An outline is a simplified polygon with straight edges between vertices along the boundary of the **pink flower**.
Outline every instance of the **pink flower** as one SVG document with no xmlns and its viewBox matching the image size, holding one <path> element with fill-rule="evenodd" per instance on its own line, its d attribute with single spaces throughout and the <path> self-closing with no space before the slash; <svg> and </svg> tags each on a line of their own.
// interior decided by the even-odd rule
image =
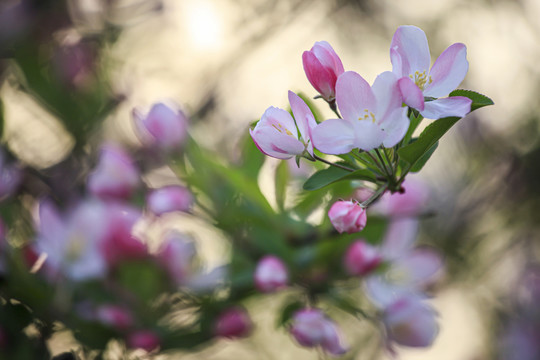
<svg viewBox="0 0 540 360">
<path fill-rule="evenodd" d="M 361 276 L 365 275 L 376 269 L 378 265 L 382 262 L 382 257 L 377 248 L 368 244 L 365 241 L 359 240 L 351 244 L 345 253 L 344 262 L 345 268 L 348 274 L 352 275 Z"/>
<path fill-rule="evenodd" d="M 289 100 L 296 122 L 288 112 L 282 109 L 271 107 L 267 109 L 253 130 L 250 129 L 250 134 L 258 148 L 266 155 L 280 159 L 288 159 L 297 155 L 301 155 L 306 151 L 313 156 L 313 146 L 311 142 L 311 129 L 315 127 L 316 123 L 314 117 L 309 108 L 301 98 L 289 90 Z"/>
<path fill-rule="evenodd" d="M 325 351 L 333 355 L 342 355 L 349 350 L 343 345 L 339 331 L 335 323 L 330 319 L 319 309 L 302 309 L 294 314 L 292 324 L 290 331 L 293 336 L 300 345 L 306 347 L 315 347 L 319 346 Z"/>
<path fill-rule="evenodd" d="M 385 309 L 383 317 L 383 322 L 386 328 L 388 341 L 411 347 L 427 347 L 432 344 L 438 333 L 438 325 L 436 321 L 436 313 L 432 308 L 422 303 L 419 298 L 411 297 L 404 297 L 397 300 Z"/>
<path fill-rule="evenodd" d="M 338 79 L 336 86 L 336 102 L 344 119 L 332 119 L 324 121 L 315 127 L 312 132 L 313 145 L 323 153 L 332 154 L 344 154 L 356 148 L 368 151 L 383 145 L 388 148 L 397 144 L 404 137 L 409 125 L 409 120 L 407 116 L 407 108 L 402 106 L 402 97 L 397 84 L 397 78 L 392 72 L 385 72 L 379 75 L 371 87 L 360 75 L 351 71 L 343 73 Z"/>
<path fill-rule="evenodd" d="M 168 151 L 180 148 L 184 143 L 187 137 L 188 119 L 177 105 L 168 106 L 163 103 L 155 103 L 146 116 L 142 114 L 140 110 L 136 109 L 133 110 L 133 116 L 138 133 L 143 143 L 149 146 Z"/>
<path fill-rule="evenodd" d="M 89 176 L 88 181 L 88 187 L 91 193 L 102 198 L 128 198 L 139 184 L 139 174 L 129 154 L 116 145 L 109 144 L 102 147 L 97 167 L 94 170 Z"/>
<path fill-rule="evenodd" d="M 121 306 L 110 304 L 100 305 L 96 310 L 96 318 L 102 323 L 109 326 L 120 329 L 125 329 L 133 326 L 134 322 L 132 314 L 127 310 Z"/>
<path fill-rule="evenodd" d="M 224 311 L 218 316 L 214 325 L 214 334 L 219 337 L 231 338 L 239 338 L 248 336 L 251 332 L 253 325 L 247 312 L 242 307 L 233 307 Z"/>
<path fill-rule="evenodd" d="M 22 177 L 21 170 L 15 165 L 6 163 L 6 157 L 2 149 L 0 149 L 0 201 L 10 196 L 14 193 L 18 186 L 20 182 Z"/>
<path fill-rule="evenodd" d="M 407 178 L 402 185 L 404 192 L 402 193 L 397 192 L 395 193 L 386 192 L 376 204 L 371 208 L 374 210 L 381 213 L 386 216 L 395 217 L 413 217 L 422 214 L 426 209 L 429 196 L 429 192 L 426 185 L 418 180 Z"/>
<path fill-rule="evenodd" d="M 187 188 L 176 185 L 171 185 L 156 189 L 151 191 L 147 198 L 147 208 L 153 213 L 158 216 L 168 212 L 181 211 L 185 212 L 189 211 L 194 200 L 191 192 Z"/>
<path fill-rule="evenodd" d="M 148 352 L 152 351 L 160 346 L 161 341 L 157 334 L 150 330 L 140 330 L 130 334 L 126 340 L 126 345 L 130 348 L 144 349 Z"/>
<path fill-rule="evenodd" d="M 344 71 L 342 63 L 340 59 L 328 42 L 324 41 L 316 42 L 310 51 L 305 51 L 302 57 L 304 70 L 309 81 L 312 85 L 321 95 L 326 101 L 330 101 L 334 100 L 335 94 L 335 87 L 337 79 Z"/>
<path fill-rule="evenodd" d="M 273 292 L 286 286 L 288 281 L 288 274 L 287 269 L 282 260 L 274 256 L 265 256 L 258 262 L 254 275 L 255 285 L 260 292 Z"/>
<path fill-rule="evenodd" d="M 400 26 L 396 31 L 393 37 L 390 50 L 391 61 L 393 66 L 393 72 L 399 79 L 398 84 L 405 103 L 411 107 L 419 110 L 423 117 L 434 119 L 451 116 L 462 117 L 469 113 L 472 101 L 465 97 L 453 97 L 438 99 L 431 101 L 425 101 L 424 97 L 437 98 L 446 96 L 462 82 L 468 70 L 468 62 L 466 58 L 466 46 L 460 43 L 456 43 L 447 48 L 434 63 L 430 70 L 431 57 L 426 34 L 416 26 Z"/>
<path fill-rule="evenodd" d="M 191 270 L 194 256 L 195 256 L 195 248 L 192 242 L 179 233 L 175 232 L 167 234 L 167 235 L 157 254 L 157 257 L 159 261 L 165 268 L 171 277 L 177 285 L 183 284 L 191 274 Z"/>
<path fill-rule="evenodd" d="M 357 203 L 352 201 L 338 201 L 333 204 L 328 213 L 331 222 L 335 228 L 340 233 L 346 232 L 349 233 L 360 232 L 366 225 L 367 219 L 366 210 Z"/>
</svg>

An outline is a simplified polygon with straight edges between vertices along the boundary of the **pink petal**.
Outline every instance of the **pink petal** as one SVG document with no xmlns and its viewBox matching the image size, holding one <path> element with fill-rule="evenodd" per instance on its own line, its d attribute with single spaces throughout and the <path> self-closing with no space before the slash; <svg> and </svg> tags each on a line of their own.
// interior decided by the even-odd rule
<svg viewBox="0 0 540 360">
<path fill-rule="evenodd" d="M 321 123 L 314 128 L 312 132 L 312 138 L 314 146 L 323 153 L 336 155 L 348 153 L 350 151 L 355 147 L 355 136 L 352 124 L 346 120 L 338 119 L 330 119 Z"/>
<path fill-rule="evenodd" d="M 433 119 L 438 119 L 446 117 L 454 116 L 459 117 L 463 117 L 469 113 L 471 109 L 472 100 L 468 98 L 459 96 L 444 98 L 426 102 L 424 110 L 419 113 L 426 118 Z"/>
<path fill-rule="evenodd" d="M 466 45 L 459 43 L 455 43 L 447 48 L 438 58 L 431 69 L 430 74 L 431 83 L 426 84 L 424 95 L 437 98 L 448 95 L 452 91 L 462 82 L 468 70 L 467 52 Z"/>
<path fill-rule="evenodd" d="M 415 218 L 401 218 L 403 219 L 394 220 L 390 223 L 386 232 L 381 249 L 381 252 L 385 258 L 390 260 L 398 258 L 408 253 L 415 241 L 418 233 L 418 220 Z"/>
<path fill-rule="evenodd" d="M 312 49 L 312 50 L 316 56 L 324 66 L 329 67 L 333 69 L 336 75 L 336 77 L 342 74 L 344 70 L 341 60 L 332 47 L 328 42 L 324 41 L 316 42 Z"/>
<path fill-rule="evenodd" d="M 389 306 L 397 299 L 401 296 L 405 295 L 405 292 L 399 287 L 392 285 L 387 282 L 379 275 L 375 275 L 367 278 L 364 284 L 366 293 L 369 299 L 374 305 L 380 309 L 383 309 Z"/>
<path fill-rule="evenodd" d="M 396 49 L 391 48 L 390 51 L 391 65 L 392 63 L 393 68 L 392 72 L 399 78 L 403 77 L 403 67 L 402 60 L 400 55 Z"/>
<path fill-rule="evenodd" d="M 418 27 L 408 25 L 410 26 L 401 26 L 396 30 L 391 43 L 391 57 L 394 73 L 399 75 L 399 70 L 397 66 L 401 65 L 401 76 L 413 75 L 418 70 L 421 74 L 424 70 L 427 74 L 431 62 L 430 53 L 427 38 L 424 32 Z M 392 56 L 392 49 L 401 57 L 401 64 L 395 61 L 397 56 Z"/>
<path fill-rule="evenodd" d="M 250 134 L 258 148 L 266 155 L 280 159 L 288 159 L 296 155 L 302 154 L 304 150 L 304 145 L 300 141 L 293 137 L 285 134 L 280 133 L 271 126 L 264 126 L 254 130 L 250 130 Z"/>
<path fill-rule="evenodd" d="M 51 201 L 45 200 L 39 203 L 39 223 L 40 233 L 48 239 L 54 241 L 59 241 L 65 231 L 65 226 L 55 205 Z"/>
<path fill-rule="evenodd" d="M 382 144 L 384 139 L 386 135 L 380 126 L 370 120 L 356 120 L 353 124 L 356 137 L 355 140 L 355 146 L 363 150 L 368 151 L 378 147 Z"/>
<path fill-rule="evenodd" d="M 425 286 L 434 281 L 438 272 L 443 267 L 443 262 L 439 254 L 432 250 L 419 248 L 412 251 L 404 257 L 396 261 L 395 266 L 403 269 L 408 275 L 411 285 L 420 286 Z"/>
<path fill-rule="evenodd" d="M 309 81 L 314 88 L 327 100 L 333 99 L 335 95 L 335 91 L 334 87 L 336 83 L 336 75 L 328 68 L 322 65 L 318 58 L 317 58 L 313 52 L 305 51 L 302 56 L 304 70 Z"/>
<path fill-rule="evenodd" d="M 409 119 L 407 116 L 407 107 L 400 108 L 394 109 L 394 110 L 380 125 L 386 134 L 386 136 L 383 142 L 384 147 L 389 148 L 395 145 L 402 140 L 406 133 L 408 129 L 409 125 Z"/>
<path fill-rule="evenodd" d="M 379 124 L 391 113 L 397 108 L 401 108 L 402 104 L 402 96 L 397 83 L 398 79 L 392 72 L 386 71 L 377 76 L 372 86 L 372 90 L 375 96 L 377 104 L 377 109 L 375 116 Z"/>
<path fill-rule="evenodd" d="M 366 110 L 369 112 L 375 113 L 377 108 L 375 96 L 369 84 L 358 74 L 356 72 L 348 71 L 339 76 L 336 85 L 336 100 L 340 111 L 344 119 L 352 121 L 356 121 L 366 115 Z"/>
<path fill-rule="evenodd" d="M 310 109 L 302 99 L 292 91 L 289 91 L 288 96 L 292 111 L 302 139 L 306 144 L 311 138 L 311 131 L 317 124 L 313 115 Z"/>
<path fill-rule="evenodd" d="M 297 139 L 298 137 L 298 133 L 297 128 L 295 122 L 290 113 L 282 109 L 274 107 L 269 107 L 262 116 L 259 123 L 257 125 L 261 124 L 261 126 L 270 125 L 274 125 L 278 126 L 281 125 L 292 134 L 293 137 Z M 256 126 L 255 130 L 258 128 Z"/>
<path fill-rule="evenodd" d="M 421 111 L 424 110 L 424 96 L 422 92 L 418 86 L 408 77 L 402 77 L 398 82 L 399 88 L 401 93 L 403 97 L 403 102 L 410 107 Z"/>
</svg>

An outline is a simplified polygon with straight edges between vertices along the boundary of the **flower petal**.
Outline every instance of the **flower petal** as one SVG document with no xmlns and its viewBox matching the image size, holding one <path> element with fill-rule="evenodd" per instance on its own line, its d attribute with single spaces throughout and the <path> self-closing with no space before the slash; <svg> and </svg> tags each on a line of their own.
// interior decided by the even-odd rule
<svg viewBox="0 0 540 360">
<path fill-rule="evenodd" d="M 426 102 L 424 110 L 419 113 L 426 118 L 433 119 L 438 119 L 451 116 L 463 117 L 470 112 L 471 108 L 472 101 L 468 98 L 459 96 L 444 98 Z"/>
<path fill-rule="evenodd" d="M 257 127 L 253 130 L 250 129 L 250 134 L 260 151 L 269 156 L 281 159 L 288 159 L 295 155 L 299 155 L 303 153 L 304 149 L 304 144 L 300 141 L 292 136 L 277 131 L 273 126 L 268 125 L 266 126 Z"/>
<path fill-rule="evenodd" d="M 312 140 L 315 147 L 322 152 L 328 154 L 334 154 L 334 155 L 347 153 L 354 148 L 355 138 L 354 130 L 352 124 L 348 121 L 341 119 L 331 119 L 323 122 L 316 126 L 312 131 Z"/>
<path fill-rule="evenodd" d="M 402 218 L 400 219 L 391 221 L 386 232 L 381 248 L 381 252 L 386 260 L 393 260 L 401 257 L 408 253 L 416 240 L 418 232 L 418 220 L 415 218 Z"/>
<path fill-rule="evenodd" d="M 375 123 L 370 120 L 356 120 L 353 124 L 356 137 L 355 142 L 355 146 L 363 150 L 368 151 L 378 147 L 382 144 L 384 139 L 386 135 L 379 125 Z"/>
<path fill-rule="evenodd" d="M 312 49 L 315 55 L 324 66 L 332 68 L 335 72 L 337 76 L 338 76 L 344 72 L 344 68 L 340 59 L 332 47 L 328 42 L 324 41 L 320 41 L 315 43 Z"/>
<path fill-rule="evenodd" d="M 292 111 L 294 115 L 298 129 L 303 140 L 306 142 L 311 138 L 311 131 L 317 124 L 313 115 L 310 109 L 302 99 L 292 91 L 288 91 L 288 96 Z"/>
<path fill-rule="evenodd" d="M 393 71 L 396 75 L 400 72 L 397 66 L 401 65 L 401 77 L 402 76 L 414 75 L 415 71 L 424 72 L 422 71 L 428 72 L 431 61 L 429 48 L 427 38 L 424 32 L 418 27 L 408 25 L 410 26 L 401 26 L 396 30 L 391 43 L 391 58 L 393 67 Z M 396 55 L 392 56 L 392 49 L 399 54 L 401 59 L 401 64 L 396 59 Z"/>
<path fill-rule="evenodd" d="M 336 75 L 328 68 L 322 65 L 320 61 L 312 51 L 305 51 L 302 56 L 304 70 L 307 77 L 312 86 L 327 100 L 334 98 L 335 94 L 334 86 L 336 83 Z"/>
<path fill-rule="evenodd" d="M 348 71 L 339 76 L 336 85 L 336 100 L 340 111 L 344 119 L 352 121 L 356 121 L 366 115 L 366 111 L 374 113 L 376 112 L 376 101 L 375 96 L 369 84 L 356 72 Z"/>
<path fill-rule="evenodd" d="M 388 148 L 392 147 L 402 140 L 406 133 L 408 129 L 409 125 L 409 119 L 407 116 L 407 107 L 401 107 L 394 110 L 380 125 L 381 129 L 385 132 L 386 136 L 383 142 L 384 147 Z"/>
<path fill-rule="evenodd" d="M 402 107 L 402 96 L 397 84 L 398 78 L 392 72 L 386 71 L 377 76 L 372 86 L 372 90 L 375 96 L 377 105 L 377 110 L 375 114 L 376 119 L 379 124 L 396 109 Z"/>
<path fill-rule="evenodd" d="M 402 77 L 398 82 L 399 89 L 403 98 L 403 102 L 410 107 L 421 111 L 424 110 L 424 96 L 422 92 L 418 86 L 408 77 Z"/>
<path fill-rule="evenodd" d="M 448 95 L 452 91 L 462 82 L 468 70 L 467 52 L 466 45 L 459 43 L 455 43 L 447 48 L 437 59 L 431 69 L 430 74 L 431 83 L 428 83 L 424 91 L 424 95 L 437 98 Z"/>
<path fill-rule="evenodd" d="M 407 279 L 410 285 L 414 285 L 415 287 L 428 285 L 436 279 L 436 275 L 442 267 L 443 263 L 440 255 L 431 249 L 419 248 L 410 252 L 405 256 L 397 260 L 394 264 L 395 267 L 403 270 L 407 275 Z"/>
</svg>

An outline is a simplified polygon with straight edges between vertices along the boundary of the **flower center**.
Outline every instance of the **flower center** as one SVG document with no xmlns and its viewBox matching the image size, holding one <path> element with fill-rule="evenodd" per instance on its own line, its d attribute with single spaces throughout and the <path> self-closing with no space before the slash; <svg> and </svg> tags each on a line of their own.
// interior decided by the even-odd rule
<svg viewBox="0 0 540 360">
<path fill-rule="evenodd" d="M 293 136 L 293 135 L 289 130 L 285 128 L 279 123 L 278 122 L 276 127 L 276 124 L 272 124 L 272 125 L 277 131 L 281 133 L 285 132 L 287 134 L 285 135 Z"/>
<path fill-rule="evenodd" d="M 375 123 L 376 121 L 375 115 L 367 109 L 365 109 L 364 112 L 365 112 L 364 116 L 361 116 L 357 119 L 360 120 L 367 120 L 371 118 L 372 122 Z"/>
<path fill-rule="evenodd" d="M 426 83 L 431 85 L 432 81 L 432 80 L 431 76 L 428 77 L 425 70 L 421 73 L 418 71 L 415 72 L 414 77 L 413 75 L 409 75 L 409 76 L 421 90 L 424 90 Z"/>
</svg>

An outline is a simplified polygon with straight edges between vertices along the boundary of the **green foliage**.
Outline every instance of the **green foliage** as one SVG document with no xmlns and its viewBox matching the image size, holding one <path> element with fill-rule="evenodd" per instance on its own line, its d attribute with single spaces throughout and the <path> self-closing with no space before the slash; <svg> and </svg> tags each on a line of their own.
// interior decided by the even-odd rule
<svg viewBox="0 0 540 360">
<path fill-rule="evenodd" d="M 485 106 L 494 105 L 494 102 L 488 97 L 484 95 L 477 92 L 470 90 L 458 89 L 451 92 L 449 96 L 463 96 L 468 98 L 472 100 L 471 108 L 471 112 L 475 110 Z"/>
<path fill-rule="evenodd" d="M 414 173 L 419 172 L 430 158 L 439 145 L 439 144 L 438 140 L 428 151 L 421 156 L 415 164 L 411 167 L 410 171 Z"/>
<path fill-rule="evenodd" d="M 359 169 L 352 172 L 342 169 L 336 167 L 330 166 L 330 167 L 319 171 L 314 174 L 305 182 L 303 186 L 304 190 L 317 190 L 322 188 L 328 185 L 339 181 L 350 180 L 364 180 L 374 182 L 376 182 L 376 178 L 374 174 L 370 171 L 365 169 Z"/>
</svg>

